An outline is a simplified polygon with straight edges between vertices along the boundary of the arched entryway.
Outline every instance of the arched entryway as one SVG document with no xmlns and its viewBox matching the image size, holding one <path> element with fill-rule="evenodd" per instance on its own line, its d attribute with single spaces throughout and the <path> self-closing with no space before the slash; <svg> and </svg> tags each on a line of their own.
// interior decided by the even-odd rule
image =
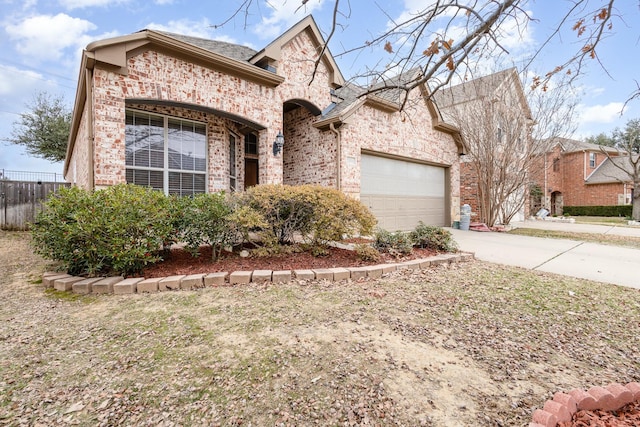
<svg viewBox="0 0 640 427">
<path fill-rule="evenodd" d="M 285 140 L 282 154 L 283 158 L 283 183 L 289 185 L 315 184 L 336 187 L 337 165 L 336 135 L 330 131 L 323 131 L 313 126 L 321 112 L 318 107 L 308 101 L 297 99 L 287 100 L 283 105 L 283 133 Z"/>
<path fill-rule="evenodd" d="M 562 193 L 558 191 L 551 192 L 550 212 L 552 216 L 563 216 L 563 197 Z"/>
</svg>

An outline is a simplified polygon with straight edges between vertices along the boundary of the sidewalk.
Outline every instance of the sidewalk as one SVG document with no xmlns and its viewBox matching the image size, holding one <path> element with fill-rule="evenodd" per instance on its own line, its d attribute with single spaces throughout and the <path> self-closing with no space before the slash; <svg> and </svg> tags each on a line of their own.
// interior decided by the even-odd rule
<svg viewBox="0 0 640 427">
<path fill-rule="evenodd" d="M 477 259 L 485 261 L 559 274 L 640 289 L 640 249 L 636 249 L 589 243 L 578 240 L 555 239 L 513 235 L 499 232 L 479 232 L 450 229 L 460 249 L 464 251 L 474 252 Z M 546 222 L 545 225 L 562 226 L 559 230 L 581 232 L 621 233 L 638 232 L 640 237 L 640 231 L 633 228 Z"/>
<path fill-rule="evenodd" d="M 640 227 L 636 226 L 632 227 L 616 225 L 599 225 L 591 224 L 569 223 L 539 220 L 529 220 L 522 222 L 512 222 L 511 225 L 515 228 L 532 228 L 548 230 L 573 232 L 578 233 L 610 234 L 615 235 L 634 237 L 640 238 Z"/>
</svg>

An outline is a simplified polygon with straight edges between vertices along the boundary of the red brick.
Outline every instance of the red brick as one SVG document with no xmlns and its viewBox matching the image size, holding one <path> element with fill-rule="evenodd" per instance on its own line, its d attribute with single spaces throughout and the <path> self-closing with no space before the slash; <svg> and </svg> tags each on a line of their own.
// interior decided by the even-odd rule
<svg viewBox="0 0 640 427">
<path fill-rule="evenodd" d="M 606 389 L 602 387 L 597 386 L 589 389 L 587 393 L 591 395 L 595 398 L 597 407 L 596 409 L 601 409 L 607 411 L 617 409 L 615 406 L 616 402 L 613 394 Z"/>
<path fill-rule="evenodd" d="M 592 410 L 599 409 L 597 405 L 598 402 L 594 396 L 588 393 L 583 390 L 577 389 L 573 389 L 569 393 L 575 400 L 577 404 L 577 410 Z"/>
<path fill-rule="evenodd" d="M 556 392 L 554 396 L 553 400 L 564 405 L 568 409 L 571 414 L 577 413 L 577 403 L 573 396 L 569 394 L 564 393 L 560 392 Z"/>
<path fill-rule="evenodd" d="M 567 407 L 563 404 L 553 400 L 549 400 L 544 404 L 543 410 L 550 413 L 555 415 L 557 419 L 557 422 L 564 422 L 572 420 L 572 414 Z"/>
<path fill-rule="evenodd" d="M 613 395 L 615 408 L 613 409 L 618 409 L 634 401 L 635 401 L 634 394 L 622 385 L 617 383 L 613 383 L 605 388 Z"/>
<path fill-rule="evenodd" d="M 629 383 L 625 386 L 628 390 L 632 392 L 634 396 L 634 400 L 640 400 L 640 383 L 636 382 L 633 382 Z"/>
<path fill-rule="evenodd" d="M 533 422 L 541 425 L 545 427 L 556 427 L 558 422 L 557 417 L 555 414 L 548 412 L 544 410 L 538 409 L 533 412 Z"/>
</svg>

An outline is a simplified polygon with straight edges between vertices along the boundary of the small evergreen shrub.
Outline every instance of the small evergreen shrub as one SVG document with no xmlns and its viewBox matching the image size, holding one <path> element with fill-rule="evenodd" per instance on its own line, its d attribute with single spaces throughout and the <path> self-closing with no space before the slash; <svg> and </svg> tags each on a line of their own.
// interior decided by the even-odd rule
<svg viewBox="0 0 640 427">
<path fill-rule="evenodd" d="M 376 262 L 380 260 L 381 256 L 380 252 L 369 244 L 357 244 L 354 249 L 359 259 L 363 261 L 370 262 Z"/>
<path fill-rule="evenodd" d="M 230 224 L 231 207 L 226 198 L 225 193 L 216 193 L 198 194 L 191 198 L 187 197 L 182 198 L 179 202 L 182 206 L 181 210 L 180 231 L 180 239 L 186 243 L 186 249 L 194 256 L 199 256 L 201 245 L 210 245 L 212 249 L 212 259 L 217 259 L 224 247 L 236 243 L 236 236 Z"/>
<path fill-rule="evenodd" d="M 394 256 L 398 256 L 410 254 L 413 248 L 413 242 L 412 242 L 409 234 L 400 231 L 392 232 L 382 229 L 377 229 L 375 233 L 373 247 L 380 251 L 389 253 Z"/>
<path fill-rule="evenodd" d="M 414 230 L 410 233 L 410 237 L 415 247 L 434 249 L 438 251 L 455 252 L 457 249 L 457 245 L 449 231 L 437 226 L 429 226 L 420 221 Z"/>
<path fill-rule="evenodd" d="M 120 274 L 126 276 L 138 273 L 146 266 L 161 260 L 160 252 L 165 244 L 175 241 L 176 233 L 173 200 L 154 190 L 132 185 L 122 184 L 93 192 L 74 187 L 61 189 L 58 193 L 45 202 L 32 227 L 32 237 L 35 252 L 47 258 L 63 262 L 69 274 L 93 276 L 105 274 Z"/>
</svg>

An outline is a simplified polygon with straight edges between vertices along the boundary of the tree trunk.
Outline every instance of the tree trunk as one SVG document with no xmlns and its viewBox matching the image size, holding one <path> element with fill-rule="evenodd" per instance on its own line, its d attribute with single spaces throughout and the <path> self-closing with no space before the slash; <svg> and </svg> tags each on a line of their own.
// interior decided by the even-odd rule
<svg viewBox="0 0 640 427">
<path fill-rule="evenodd" d="M 633 195 L 632 204 L 632 219 L 635 221 L 640 221 L 640 180 L 636 180 L 634 183 Z"/>
</svg>

